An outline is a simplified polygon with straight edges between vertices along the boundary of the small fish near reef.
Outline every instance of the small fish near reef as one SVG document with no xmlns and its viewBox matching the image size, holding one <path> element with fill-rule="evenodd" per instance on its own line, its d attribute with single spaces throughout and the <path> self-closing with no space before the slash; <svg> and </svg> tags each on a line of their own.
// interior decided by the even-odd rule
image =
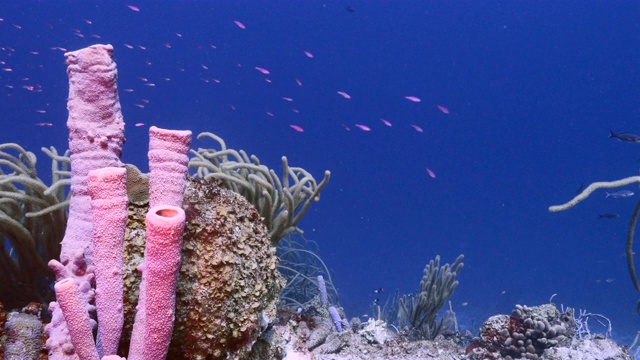
<svg viewBox="0 0 640 360">
<path fill-rule="evenodd" d="M 613 193 L 606 192 L 606 198 L 610 198 L 609 197 L 617 199 L 620 198 L 625 198 L 632 197 L 634 194 L 635 193 L 630 190 L 619 190 L 621 191 L 611 192 Z"/>
<path fill-rule="evenodd" d="M 603 214 L 599 214 L 599 219 L 615 219 L 619 218 L 619 214 L 613 213 L 605 213 Z"/>
<path fill-rule="evenodd" d="M 634 143 L 640 143 L 640 135 L 637 135 L 632 133 L 624 132 L 616 133 L 610 129 L 610 133 L 609 138 L 614 138 L 620 141 Z"/>
</svg>

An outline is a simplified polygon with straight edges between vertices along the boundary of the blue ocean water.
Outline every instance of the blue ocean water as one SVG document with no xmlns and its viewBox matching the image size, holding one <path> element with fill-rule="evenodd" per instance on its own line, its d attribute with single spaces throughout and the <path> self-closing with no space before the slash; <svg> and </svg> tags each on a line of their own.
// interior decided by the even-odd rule
<svg viewBox="0 0 640 360">
<path fill-rule="evenodd" d="M 370 304 L 395 292 L 408 293 L 416 291 L 426 262 L 438 255 L 450 263 L 462 252 L 466 259 L 452 303 L 462 327 L 474 330 L 490 315 L 511 312 L 516 304 L 540 305 L 556 294 L 553 302 L 605 315 L 612 321 L 614 338 L 628 345 L 640 327 L 637 305 L 640 294 L 632 287 L 624 255 L 627 228 L 640 188 L 627 186 L 636 196 L 613 200 L 600 190 L 575 208 L 562 213 L 549 213 L 547 207 L 570 200 L 582 184 L 639 175 L 640 145 L 608 139 L 609 130 L 640 133 L 640 4 L 636 1 L 179 1 L 0 1 L 0 143 L 15 141 L 36 154 L 43 145 L 66 149 L 66 97 L 68 88 L 63 53 L 98 43 L 113 43 L 119 74 L 120 99 L 126 123 L 126 138 L 123 159 L 145 170 L 149 126 L 214 132 L 225 139 L 228 146 L 257 155 L 263 163 L 279 170 L 281 155 L 286 155 L 291 165 L 304 167 L 319 179 L 326 168 L 332 172 L 331 180 L 300 225 L 307 239 L 318 242 L 320 255 L 333 272 L 341 303 L 349 317 L 371 313 Z M 40 155 L 41 177 L 48 179 L 49 159 Z M 620 214 L 618 219 L 599 219 L 605 213 Z M 194 139 L 194 148 L 214 145 Z"/>
</svg>

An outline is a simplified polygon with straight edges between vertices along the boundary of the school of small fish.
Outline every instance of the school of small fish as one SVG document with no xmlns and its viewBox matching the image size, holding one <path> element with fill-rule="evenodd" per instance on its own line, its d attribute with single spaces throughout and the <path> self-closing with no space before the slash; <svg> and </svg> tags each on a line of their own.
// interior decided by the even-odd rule
<svg viewBox="0 0 640 360">
<path fill-rule="evenodd" d="M 222 78 L 212 75 L 216 69 L 211 63 L 178 64 L 174 72 L 158 78 L 141 74 L 135 78 L 138 84 L 131 82 L 121 88 L 122 93 L 131 94 L 127 96 L 121 95 L 121 103 L 142 111 L 154 106 L 152 95 L 147 89 L 158 88 L 170 83 L 182 73 L 193 71 L 194 66 L 199 69 L 201 82 L 207 84 L 221 84 Z M 27 91 L 40 94 L 46 87 L 22 73 L 20 67 L 12 62 L 12 56 L 19 51 L 24 51 L 35 58 L 49 51 L 61 53 L 72 50 L 53 42 L 48 48 L 38 49 L 22 49 L 5 45 L 0 46 L 0 75 L 4 72 L 8 76 L 0 76 L 0 83 L 7 96 L 16 91 Z M 391 128 L 396 129 L 411 129 L 417 133 L 425 133 L 422 123 L 423 119 L 394 119 L 392 113 L 389 118 L 369 119 L 346 119 L 339 126 L 348 132 L 353 128 L 365 133 Z M 270 68 L 276 69 L 276 64 L 267 63 L 261 64 L 250 56 L 250 66 L 236 61 L 232 63 L 238 70 L 253 69 L 265 83 L 270 84 L 274 81 L 292 81 L 299 87 L 303 87 L 304 74 L 282 74 L 281 70 L 273 73 Z M 142 59 L 146 50 L 159 47 L 171 51 L 192 36 L 183 32 L 175 32 L 171 37 L 160 43 L 143 43 L 142 39 L 128 39 L 127 41 L 113 44 L 116 48 L 120 47 L 124 51 L 140 52 Z M 92 31 L 95 21 L 87 15 L 74 19 L 66 19 L 65 21 L 76 26 L 66 29 L 57 23 L 45 24 L 49 31 L 59 30 L 68 31 L 68 36 L 78 38 L 101 39 L 104 37 Z M 294 119 L 280 111 L 275 111 L 275 106 L 262 110 L 262 114 L 274 119 L 287 118 L 287 126 L 296 133 L 304 133 L 308 121 L 304 117 L 304 106 L 289 107 Z M 40 103 L 36 100 L 32 102 L 35 126 L 43 128 L 63 125 L 64 119 L 53 119 L 49 117 L 49 103 Z M 236 32 L 240 35 L 260 31 L 246 19 L 230 18 L 224 31 Z M 350 101 L 331 106 L 349 106 L 363 100 L 361 94 L 354 93 L 353 89 L 334 89 L 339 98 Z M 296 53 L 311 64 L 326 58 L 319 49 L 299 48 L 291 53 Z M 412 94 L 397 97 L 416 105 L 408 105 L 428 111 L 425 107 L 425 102 L 413 88 Z M 129 17 L 134 19 L 145 13 L 145 6 L 125 3 L 122 7 Z M 23 24 L 14 23 L 10 19 L 2 17 L 0 21 L 0 31 L 23 31 Z M 438 111 L 429 113 L 429 117 L 434 117 L 451 114 L 449 108 L 441 104 L 426 105 Z M 208 51 L 221 51 L 211 40 L 203 40 L 193 46 L 197 49 Z M 611 132 L 611 136 L 622 141 L 637 141 L 628 134 Z M 287 103 L 302 104 L 294 101 L 294 94 L 281 94 L 280 99 Z M 426 166 L 426 173 L 431 178 L 436 179 L 435 171 Z M 134 121 L 133 126 L 137 128 L 147 127 L 146 122 Z M 145 66 L 156 66 L 154 59 L 144 59 Z M 227 107 L 232 111 L 236 110 L 236 105 L 231 102 Z M 59 41 L 60 36 L 53 36 L 54 42 Z M 222 28 L 225 24 L 217 24 Z"/>
</svg>

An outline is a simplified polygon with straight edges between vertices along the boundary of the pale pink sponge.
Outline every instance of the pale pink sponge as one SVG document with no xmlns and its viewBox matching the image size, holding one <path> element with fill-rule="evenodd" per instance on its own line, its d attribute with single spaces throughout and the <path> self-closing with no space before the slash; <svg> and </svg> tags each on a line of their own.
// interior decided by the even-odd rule
<svg viewBox="0 0 640 360">
<path fill-rule="evenodd" d="M 175 312 L 175 291 L 181 255 L 182 236 L 185 220 L 185 214 L 182 208 L 166 205 L 161 205 L 150 208 L 146 217 L 146 243 L 144 255 L 144 262 L 141 267 L 142 275 L 138 303 L 129 352 L 129 360 L 152 360 L 165 359 L 171 339 Z"/>
<path fill-rule="evenodd" d="M 170 205 L 178 207 L 182 207 L 184 189 L 188 172 L 188 153 L 191 141 L 191 131 L 183 131 L 162 129 L 152 126 L 149 131 L 149 152 L 148 152 L 150 175 L 149 182 L 149 206 L 154 207 L 158 205 Z"/>
<path fill-rule="evenodd" d="M 93 249 L 96 289 L 95 293 L 98 322 L 98 331 L 96 343 L 100 356 L 116 354 L 122 331 L 124 321 L 123 304 L 123 242 L 126 228 L 128 203 L 126 183 L 126 170 L 122 168 L 109 167 L 90 171 L 88 179 L 88 189 L 91 199 L 91 206 L 93 217 Z"/>
<path fill-rule="evenodd" d="M 57 282 L 54 286 L 56 294 L 57 302 L 62 310 L 72 342 L 78 357 L 82 360 L 98 360 L 99 358 L 93 339 L 92 330 L 88 314 L 84 306 L 78 286 L 76 282 L 73 278 L 68 278 Z"/>
<path fill-rule="evenodd" d="M 69 84 L 68 108 L 69 114 L 67 125 L 69 132 L 69 146 L 71 153 L 71 200 L 69 208 L 69 219 L 64 238 L 62 242 L 61 261 L 64 265 L 77 250 L 83 251 L 90 247 L 91 237 L 86 235 L 92 233 L 92 219 L 89 195 L 87 191 L 87 177 L 90 170 L 108 167 L 122 167 L 120 160 L 124 138 L 124 124 L 117 92 L 117 76 L 116 65 L 112 58 L 113 50 L 112 45 L 94 45 L 87 48 L 65 54 Z"/>
<path fill-rule="evenodd" d="M 71 276 L 76 280 L 87 312 L 93 312 L 91 303 L 93 296 L 91 282 L 93 278 L 92 245 L 91 240 L 93 232 L 91 204 L 87 188 L 87 178 L 90 170 L 108 167 L 121 167 L 120 157 L 124 140 L 124 124 L 117 92 L 117 75 L 116 66 L 112 58 L 113 49 L 112 45 L 94 45 L 87 48 L 65 54 L 69 83 L 68 108 L 69 114 L 67 125 L 69 132 L 69 145 L 71 152 L 71 197 L 67 227 L 61 245 L 60 262 L 52 259 L 49 264 L 56 274 L 57 281 Z M 53 322 L 44 329 L 49 335 L 48 347 L 51 359 L 75 359 L 63 318 L 58 307 L 53 304 Z"/>
</svg>

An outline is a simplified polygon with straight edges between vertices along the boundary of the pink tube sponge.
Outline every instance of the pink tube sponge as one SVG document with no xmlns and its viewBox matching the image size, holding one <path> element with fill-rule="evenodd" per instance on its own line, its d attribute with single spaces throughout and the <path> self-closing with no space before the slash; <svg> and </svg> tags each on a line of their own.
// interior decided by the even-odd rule
<svg viewBox="0 0 640 360">
<path fill-rule="evenodd" d="M 191 131 L 183 131 L 162 129 L 152 126 L 149 131 L 150 140 L 148 153 L 150 174 L 149 183 L 149 206 L 154 207 L 158 205 L 169 205 L 178 207 L 182 207 L 183 196 L 188 168 L 188 153 L 191 141 Z"/>
<path fill-rule="evenodd" d="M 92 233 L 92 220 L 90 202 L 87 191 L 87 177 L 90 170 L 107 167 L 121 166 L 120 158 L 124 139 L 124 124 L 117 92 L 117 76 L 116 65 L 112 58 L 113 50 L 112 45 L 94 45 L 87 48 L 65 54 L 69 84 L 68 108 L 69 114 L 67 125 L 69 132 L 69 147 L 71 151 L 71 199 L 69 209 L 69 219 L 62 245 L 60 260 L 65 265 L 78 250 L 90 249 L 90 236 L 86 235 Z"/>
<path fill-rule="evenodd" d="M 116 65 L 112 58 L 113 50 L 112 45 L 95 45 L 65 54 L 69 84 L 69 92 L 67 105 L 69 113 L 67 124 L 69 132 L 69 147 L 71 151 L 71 178 L 69 216 L 64 238 L 61 244 L 60 262 L 52 259 L 48 264 L 54 271 L 58 280 L 72 276 L 77 282 L 87 312 L 92 310 L 93 291 L 90 284 L 93 274 L 92 244 L 91 239 L 93 232 L 91 204 L 87 188 L 87 179 L 89 171 L 95 169 L 121 166 L 120 157 L 124 140 L 124 124 L 117 92 L 117 76 Z M 73 347 L 69 342 L 65 323 L 59 307 L 53 304 L 53 322 L 44 329 L 50 337 L 47 343 L 51 360 L 75 359 Z"/>
<path fill-rule="evenodd" d="M 98 323 L 98 335 L 96 340 L 98 352 L 101 356 L 116 354 L 122 331 L 124 321 L 123 304 L 123 244 L 126 227 L 128 202 L 126 184 L 126 168 L 109 167 L 90 171 L 88 178 L 88 189 L 91 199 L 91 206 L 93 217 L 93 258 L 100 261 L 94 261 L 96 288 L 95 294 Z"/>
<path fill-rule="evenodd" d="M 142 277 L 137 310 L 133 328 L 129 354 L 129 360 L 154 360 L 166 358 L 167 353 L 171 338 L 175 311 L 175 292 L 181 254 L 182 236 L 185 220 L 185 213 L 181 208 L 173 206 L 156 206 L 149 209 L 146 218 L 146 242 L 143 265 L 141 265 Z"/>
<path fill-rule="evenodd" d="M 78 356 L 82 360 L 98 360 L 99 356 L 93 341 L 93 336 L 88 313 L 85 308 L 76 281 L 72 278 L 68 278 L 60 281 L 54 285 L 57 301 L 63 313 L 72 343 Z"/>
</svg>

